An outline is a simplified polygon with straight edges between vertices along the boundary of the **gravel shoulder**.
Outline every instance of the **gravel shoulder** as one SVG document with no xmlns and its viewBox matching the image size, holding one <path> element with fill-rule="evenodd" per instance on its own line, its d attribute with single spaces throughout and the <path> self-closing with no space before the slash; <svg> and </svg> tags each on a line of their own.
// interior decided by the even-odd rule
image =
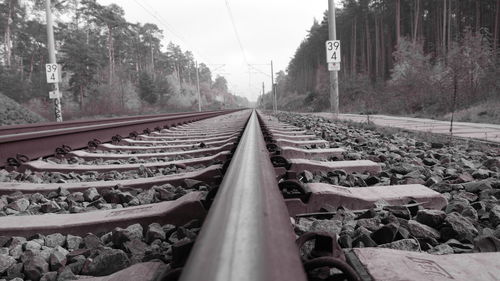
<svg viewBox="0 0 500 281">
<path fill-rule="evenodd" d="M 449 135 L 450 122 L 431 119 L 417 118 L 402 117 L 382 115 L 368 115 L 346 114 L 339 114 L 339 120 L 350 121 L 365 123 L 370 122 L 378 126 L 390 127 L 429 133 Z M 500 125 L 496 124 L 461 122 L 454 122 L 453 131 L 453 135 L 456 137 L 476 139 L 491 142 L 500 143 Z M 331 113 L 314 113 L 313 116 L 319 116 L 330 119 L 332 118 Z"/>
</svg>

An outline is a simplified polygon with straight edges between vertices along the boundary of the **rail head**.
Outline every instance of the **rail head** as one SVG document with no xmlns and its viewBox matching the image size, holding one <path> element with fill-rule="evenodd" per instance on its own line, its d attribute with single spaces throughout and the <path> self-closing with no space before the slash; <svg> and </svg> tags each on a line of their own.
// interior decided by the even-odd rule
<svg viewBox="0 0 500 281">
<path fill-rule="evenodd" d="M 255 111 L 253 111 L 241 140 L 215 198 L 183 272 L 180 280 L 306 280 L 306 276 L 301 262 L 286 207 L 280 193 L 273 169 Z"/>
<path fill-rule="evenodd" d="M 0 136 L 24 133 L 30 133 L 40 131 L 59 129 L 65 129 L 73 127 L 80 127 L 92 125 L 104 124 L 128 121 L 136 121 L 144 119 L 167 117 L 176 117 L 186 115 L 199 114 L 201 113 L 185 112 L 179 112 L 177 113 L 172 113 L 154 114 L 131 116 L 127 116 L 106 118 L 92 119 L 72 120 L 61 122 L 49 122 L 26 124 L 0 126 Z M 203 111 L 202 114 L 210 114 L 224 112 L 236 111 L 240 109 L 235 109 L 233 110 L 229 110 L 223 111 L 219 110 L 209 111 Z"/>
<path fill-rule="evenodd" d="M 213 117 L 222 114 L 226 114 L 234 111 L 218 112 L 187 113 L 183 114 L 151 116 L 147 118 L 125 119 L 110 120 L 105 122 L 98 120 L 92 123 L 89 121 L 82 125 L 59 123 L 55 123 L 60 126 L 56 128 L 48 127 L 44 130 L 40 129 L 26 132 L 4 135 L 0 135 L 0 143 L 27 139 L 32 138 L 41 138 L 49 136 L 71 134 L 77 132 L 93 131 L 107 129 L 113 129 L 119 127 L 125 127 L 133 125 L 139 125 L 143 124 L 146 126 L 151 123 L 160 121 L 173 121 L 187 118 L 193 121 L 195 120 Z"/>
<path fill-rule="evenodd" d="M 204 112 L 191 113 L 169 116 L 165 116 L 135 120 L 130 120 L 107 123 L 97 122 L 94 125 L 76 126 L 70 124 L 68 128 L 59 128 L 14 134 L 6 135 L 0 135 L 0 167 L 4 166 L 8 158 L 15 158 L 18 153 L 25 155 L 29 159 L 34 159 L 47 156 L 54 154 L 54 149 L 62 145 L 68 146 L 74 149 L 86 147 L 87 142 L 96 138 L 102 142 L 109 142 L 114 135 L 126 135 L 133 131 L 141 131 L 147 128 L 161 127 L 167 125 L 173 125 L 213 117 L 238 111 L 236 110 L 226 110 L 228 111 Z"/>
</svg>

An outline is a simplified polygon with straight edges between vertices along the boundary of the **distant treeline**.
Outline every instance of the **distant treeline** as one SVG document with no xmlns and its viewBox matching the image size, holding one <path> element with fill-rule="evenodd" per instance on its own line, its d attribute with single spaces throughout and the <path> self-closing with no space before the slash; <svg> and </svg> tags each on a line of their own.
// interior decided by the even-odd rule
<svg viewBox="0 0 500 281">
<path fill-rule="evenodd" d="M 196 65 L 192 53 L 170 42 L 165 52 L 161 43 L 164 37 L 161 29 L 154 24 L 129 23 L 125 20 L 123 9 L 115 4 L 104 6 L 93 0 L 70 0 L 66 1 L 52 1 L 55 20 L 55 34 L 58 63 L 63 65 L 63 114 L 75 116 L 134 113 L 157 111 L 179 111 L 197 109 Z M 0 50 L 3 60 L 0 64 L 0 92 L 43 113 L 50 112 L 51 105 L 48 96 L 49 87 L 46 82 L 44 66 L 48 59 L 46 27 L 45 22 L 45 0 L 3 0 L 0 4 L 0 32 L 5 38 L 0 44 Z M 246 100 L 229 93 L 226 79 L 221 76 L 213 77 L 210 69 L 205 63 L 199 63 L 199 75 L 203 109 L 212 109 L 248 105 Z"/>
<path fill-rule="evenodd" d="M 500 0 L 344 0 L 342 8 L 336 10 L 337 37 L 341 40 L 342 55 L 341 70 L 339 74 L 341 112 L 425 113 L 437 115 L 487 100 L 500 98 L 499 66 L 498 53 L 500 29 L 499 23 L 500 11 Z M 277 73 L 279 108 L 286 109 L 308 111 L 324 110 L 329 108 L 329 76 L 326 63 L 325 42 L 328 38 L 328 19 L 326 11 L 322 23 L 315 21 L 284 72 Z M 263 102 L 270 108 L 271 97 L 266 96 Z"/>
</svg>

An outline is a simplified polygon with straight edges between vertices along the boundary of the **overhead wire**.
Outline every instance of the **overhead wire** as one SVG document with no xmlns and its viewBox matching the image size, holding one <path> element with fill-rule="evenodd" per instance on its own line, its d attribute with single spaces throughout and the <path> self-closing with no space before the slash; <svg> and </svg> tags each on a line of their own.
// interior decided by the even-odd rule
<svg viewBox="0 0 500 281">
<path fill-rule="evenodd" d="M 234 18 L 231 10 L 230 5 L 228 0 L 225 0 L 225 2 L 228 14 L 229 14 L 230 21 L 232 25 L 234 33 L 243 56 L 244 60 L 247 65 L 249 65 L 248 60 L 246 56 L 242 42 L 237 29 L 236 26 Z"/>
<path fill-rule="evenodd" d="M 249 64 L 249 67 L 254 70 L 258 72 L 259 73 L 260 73 L 269 77 L 271 77 L 271 75 L 270 75 L 267 73 L 266 73 L 259 69 L 255 67 L 253 66 L 255 65 Z M 268 63 L 267 65 L 269 65 Z"/>
<path fill-rule="evenodd" d="M 210 60 L 202 54 L 202 52 L 196 48 L 194 48 L 194 45 L 190 43 L 187 39 L 176 32 L 173 29 L 160 14 L 159 14 L 150 6 L 145 2 L 144 3 L 143 1 L 144 5 L 140 3 L 138 0 L 134 0 L 135 3 L 139 6 L 145 11 L 161 23 L 165 29 L 183 42 L 191 49 L 197 53 L 201 58 L 209 63 L 210 63 Z M 150 10 L 144 6 L 145 5 L 149 7 L 152 10 Z"/>
<path fill-rule="evenodd" d="M 248 84 L 249 82 L 249 90 L 252 86 L 251 87 L 251 83 L 250 64 L 249 64 L 241 39 L 239 35 L 238 29 L 237 29 L 232 11 L 228 0 L 225 0 L 225 2 L 227 10 L 230 20 L 233 30 L 243 57 L 244 61 L 249 69 L 248 73 L 249 77 Z"/>
<path fill-rule="evenodd" d="M 187 45 L 191 49 L 196 52 L 199 56 L 210 64 L 210 60 L 206 57 L 192 44 L 186 38 L 174 31 L 171 25 L 167 23 L 167 21 L 150 6 L 145 2 L 141 2 L 137 0 L 133 1 L 146 12 L 154 18 L 170 33 L 179 39 Z M 227 10 L 234 33 L 243 57 L 245 63 L 249 69 L 248 73 L 249 75 L 249 88 L 253 88 L 256 89 L 257 87 L 251 85 L 251 79 L 250 75 L 251 71 L 250 69 L 254 69 L 256 71 L 269 77 L 270 75 L 251 65 L 248 60 L 241 38 L 239 34 L 233 14 L 228 0 L 225 0 Z M 217 71 L 212 71 L 215 73 Z"/>
</svg>

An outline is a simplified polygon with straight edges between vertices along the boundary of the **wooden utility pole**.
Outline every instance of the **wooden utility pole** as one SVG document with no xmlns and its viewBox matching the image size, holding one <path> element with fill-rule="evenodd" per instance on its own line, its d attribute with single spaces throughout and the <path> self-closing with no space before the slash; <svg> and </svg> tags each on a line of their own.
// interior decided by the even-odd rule
<svg viewBox="0 0 500 281">
<path fill-rule="evenodd" d="M 55 45 L 53 29 L 53 22 L 51 10 L 51 0 L 46 0 L 45 4 L 46 4 L 47 37 L 48 39 L 49 63 L 53 64 L 57 64 L 55 52 Z M 54 100 L 55 116 L 57 122 L 61 122 L 63 121 L 62 117 L 61 102 L 59 94 L 59 87 L 58 83 L 54 83 L 53 90 L 57 96 Z"/>
<path fill-rule="evenodd" d="M 335 70 L 330 72 L 330 97 L 331 111 L 336 118 L 339 113 L 339 100 L 338 77 L 338 72 L 339 71 Z M 336 34 L 335 11 L 335 0 L 328 0 L 328 5 L 329 9 L 328 16 L 329 36 L 329 40 L 336 40 Z"/>
</svg>

